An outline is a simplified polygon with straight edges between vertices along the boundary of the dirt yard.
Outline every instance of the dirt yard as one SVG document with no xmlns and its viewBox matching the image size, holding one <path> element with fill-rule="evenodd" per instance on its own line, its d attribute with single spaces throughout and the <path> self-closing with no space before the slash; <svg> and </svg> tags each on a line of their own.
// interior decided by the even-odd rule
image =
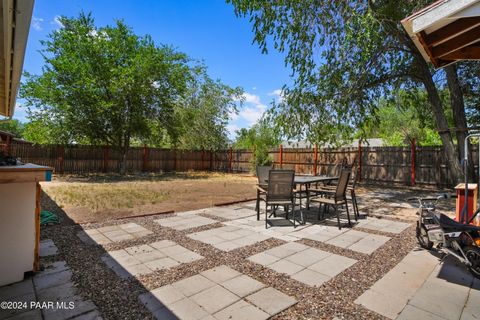
<svg viewBox="0 0 480 320">
<path fill-rule="evenodd" d="M 110 175 L 72 176 L 55 176 L 52 182 L 42 183 L 44 197 L 42 205 L 43 209 L 67 215 L 75 223 L 92 222 L 98 222 L 135 215 L 152 214 L 173 210 L 177 212 L 192 210 L 208 207 L 221 203 L 244 200 L 255 197 L 255 191 L 254 186 L 257 178 L 247 175 L 197 172 L 190 173 L 131 175 L 124 176 Z"/>
</svg>

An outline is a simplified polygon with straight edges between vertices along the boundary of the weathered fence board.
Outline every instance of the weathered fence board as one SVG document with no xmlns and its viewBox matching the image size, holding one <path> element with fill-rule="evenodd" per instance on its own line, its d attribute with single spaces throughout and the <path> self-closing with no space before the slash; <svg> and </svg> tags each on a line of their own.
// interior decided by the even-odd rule
<svg viewBox="0 0 480 320">
<path fill-rule="evenodd" d="M 313 174 L 316 169 L 317 174 L 328 175 L 336 175 L 342 162 L 347 162 L 356 166 L 359 180 L 363 182 L 378 182 L 397 183 L 406 185 L 417 184 L 444 185 L 450 184 L 448 168 L 441 147 L 425 147 L 413 146 L 413 148 L 407 147 L 371 147 L 328 149 L 314 149 L 295 149 L 277 148 L 270 150 L 269 154 L 274 161 L 275 166 L 294 170 L 298 173 L 305 174 Z M 227 172 L 251 172 L 254 154 L 251 150 L 234 150 L 230 149 L 214 151 L 204 150 L 179 150 L 144 147 L 131 147 L 127 154 L 127 171 L 132 172 L 146 171 L 151 172 L 158 172 L 200 170 Z M 36 145 L 22 144 L 13 142 L 10 146 L 10 150 L 13 156 L 20 158 L 24 161 L 53 167 L 56 173 L 86 173 L 117 172 L 119 167 L 121 155 L 118 149 L 104 146 L 78 146 Z M 478 173 L 478 148 L 474 146 L 472 152 L 472 158 Z M 412 159 L 416 162 L 412 165 Z"/>
</svg>

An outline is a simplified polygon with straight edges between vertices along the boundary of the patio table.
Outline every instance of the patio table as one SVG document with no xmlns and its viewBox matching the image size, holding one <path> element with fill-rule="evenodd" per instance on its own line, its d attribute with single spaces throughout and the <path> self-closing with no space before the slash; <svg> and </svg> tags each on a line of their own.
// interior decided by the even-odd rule
<svg viewBox="0 0 480 320">
<path fill-rule="evenodd" d="M 322 175 L 315 176 L 311 175 L 295 175 L 294 180 L 295 185 L 299 185 L 299 191 L 297 192 L 299 195 L 300 204 L 300 208 L 301 210 L 302 202 L 302 190 L 302 186 L 306 187 L 305 188 L 304 193 L 305 191 L 307 202 L 307 209 L 309 209 L 309 189 L 311 184 L 314 183 L 328 183 L 339 179 L 337 177 Z"/>
</svg>

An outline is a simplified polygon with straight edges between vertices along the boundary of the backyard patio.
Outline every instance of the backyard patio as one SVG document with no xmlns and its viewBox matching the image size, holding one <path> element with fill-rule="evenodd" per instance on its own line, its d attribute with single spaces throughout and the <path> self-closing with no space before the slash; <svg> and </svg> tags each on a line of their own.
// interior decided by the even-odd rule
<svg viewBox="0 0 480 320">
<path fill-rule="evenodd" d="M 359 194 L 360 219 L 350 227 L 337 228 L 336 216 L 328 215 L 321 221 L 316 220 L 317 206 L 305 209 L 306 223 L 295 228 L 279 214 L 270 220 L 269 228 L 265 229 L 264 215 L 258 222 L 253 201 L 228 206 L 210 207 L 199 210 L 86 224 L 50 226 L 42 229 L 41 262 L 45 270 L 20 283 L 0 288 L 0 297 L 5 301 L 29 301 L 28 309 L 0 310 L 0 319 L 88 319 L 139 318 L 176 319 L 294 319 L 302 318 L 373 319 L 474 319 L 480 312 L 478 303 L 480 283 L 454 261 L 418 248 L 414 234 L 415 204 L 404 201 L 413 194 L 432 195 L 436 192 L 366 187 Z M 72 301 L 76 307 L 55 312 L 30 305 L 30 301 Z M 452 203 L 448 200 L 442 209 L 450 210 Z M 342 215 L 342 223 L 346 224 L 346 217 Z"/>
</svg>

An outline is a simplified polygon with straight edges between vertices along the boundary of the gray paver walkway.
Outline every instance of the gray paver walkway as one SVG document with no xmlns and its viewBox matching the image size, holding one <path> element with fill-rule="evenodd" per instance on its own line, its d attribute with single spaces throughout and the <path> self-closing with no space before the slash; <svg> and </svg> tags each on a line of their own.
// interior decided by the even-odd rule
<svg viewBox="0 0 480 320">
<path fill-rule="evenodd" d="M 256 221 L 256 215 L 243 218 L 225 222 L 224 224 L 261 233 L 268 236 L 290 242 L 299 240 L 303 238 L 326 243 L 366 254 L 371 254 L 388 241 L 390 237 L 363 232 L 347 228 L 338 229 L 336 225 L 311 224 L 308 221 L 306 225 L 299 225 L 294 229 L 291 223 L 282 218 L 275 219 L 271 219 L 272 227 L 265 229 L 265 223 L 263 219 Z M 359 226 L 373 230 L 394 233 L 399 233 L 410 225 L 406 223 L 368 217 L 359 221 Z"/>
<path fill-rule="evenodd" d="M 294 279 L 310 286 L 319 286 L 330 279 L 354 264 L 356 260 L 341 256 L 304 245 L 299 243 L 291 242 L 273 248 L 247 258 L 251 261 L 265 266 L 280 273 L 286 274 L 290 276 Z"/>
<path fill-rule="evenodd" d="M 162 240 L 146 245 L 134 246 L 119 250 L 109 251 L 101 258 L 108 266 L 122 278 L 126 278 L 142 274 L 147 274 L 157 270 L 169 268 L 177 266 L 183 263 L 187 263 L 204 258 L 202 256 L 175 243 L 169 240 Z"/>
<path fill-rule="evenodd" d="M 230 251 L 245 246 L 252 245 L 258 242 L 263 241 L 269 238 L 269 236 L 254 231 L 233 226 L 223 226 L 225 227 L 216 228 L 187 235 L 192 239 L 209 244 L 222 251 Z"/>
<path fill-rule="evenodd" d="M 388 318 L 393 319 L 475 319 L 476 315 L 480 315 L 479 295 L 480 289 L 480 282 L 471 275 L 467 270 L 451 257 L 447 257 L 443 262 L 431 253 L 425 250 L 413 250 L 402 261 L 355 301 L 355 302 Z"/>
<path fill-rule="evenodd" d="M 58 249 L 54 243 L 51 239 L 40 240 L 39 252 L 39 256 L 42 257 L 50 256 L 58 254 Z"/>
<path fill-rule="evenodd" d="M 282 311 L 296 303 L 295 299 L 248 276 L 242 274 L 228 267 L 223 265 L 165 286 L 150 291 L 139 296 L 140 301 L 148 308 L 157 319 L 173 319 L 178 318 L 186 320 L 193 319 L 216 319 L 220 320 L 235 319 L 242 319 L 261 320 L 266 319 Z"/>
<path fill-rule="evenodd" d="M 164 227 L 168 227 L 177 230 L 184 230 L 196 227 L 199 227 L 215 223 L 218 221 L 208 218 L 204 217 L 194 214 L 181 214 L 176 216 L 160 219 L 155 220 L 155 222 Z"/>
<path fill-rule="evenodd" d="M 94 244 L 105 245 L 110 243 L 117 242 L 139 238 L 152 234 L 153 232 L 137 224 L 133 223 L 129 223 L 125 224 L 108 226 L 103 227 L 94 229 L 87 229 L 76 234 L 84 243 L 89 244 Z"/>
<path fill-rule="evenodd" d="M 228 206 L 230 207 L 218 207 L 210 208 L 205 212 L 210 215 L 226 219 L 232 220 L 239 219 L 255 215 L 256 214 L 254 210 L 245 208 L 238 207 L 234 207 Z"/>
<path fill-rule="evenodd" d="M 0 301 L 20 302 L 24 303 L 21 308 L 7 309 L 0 309 L 0 319 L 28 319 L 34 320 L 38 319 L 51 320 L 80 319 L 101 319 L 98 309 L 93 302 L 84 299 L 77 294 L 77 290 L 71 279 L 72 273 L 64 261 L 59 261 L 48 265 L 45 270 L 37 274 L 32 278 L 27 279 L 21 282 L 6 286 L 0 288 Z"/>
<path fill-rule="evenodd" d="M 363 219 L 359 220 L 356 226 L 372 230 L 391 233 L 397 234 L 401 232 L 410 226 L 410 224 L 402 222 L 395 221 L 384 219 L 380 219 L 372 217 L 368 217 L 367 219 Z"/>
</svg>

